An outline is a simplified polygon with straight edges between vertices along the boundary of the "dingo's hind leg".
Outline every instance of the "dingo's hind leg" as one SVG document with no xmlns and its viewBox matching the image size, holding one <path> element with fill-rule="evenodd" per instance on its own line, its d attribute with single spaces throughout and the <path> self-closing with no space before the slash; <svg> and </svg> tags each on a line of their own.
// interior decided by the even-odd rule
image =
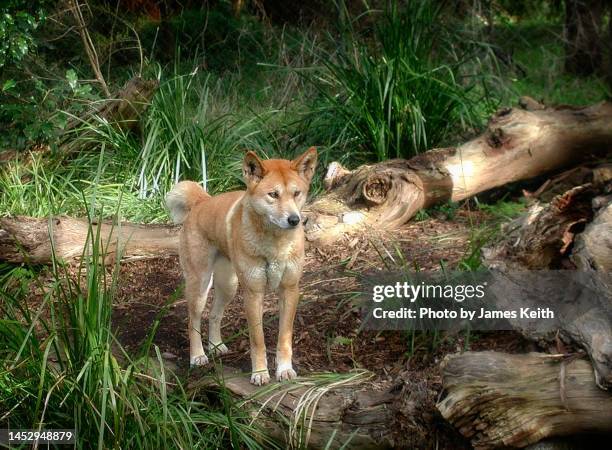
<svg viewBox="0 0 612 450">
<path fill-rule="evenodd" d="M 234 298 L 238 287 L 238 279 L 230 260 L 224 256 L 219 255 L 214 264 L 214 298 L 211 310 L 209 316 L 209 351 L 213 354 L 224 354 L 228 352 L 227 346 L 223 343 L 221 333 L 221 322 L 225 309 L 231 302 Z"/>
<path fill-rule="evenodd" d="M 190 344 L 190 362 L 191 366 L 200 366 L 208 364 L 208 359 L 203 348 L 201 326 L 202 315 L 205 308 L 209 291 L 212 284 L 213 274 L 213 264 L 215 252 L 211 249 L 201 266 L 196 269 L 197 265 L 185 270 L 185 277 L 186 281 L 185 294 L 187 300 L 189 313 L 189 327 L 188 331 Z"/>
</svg>

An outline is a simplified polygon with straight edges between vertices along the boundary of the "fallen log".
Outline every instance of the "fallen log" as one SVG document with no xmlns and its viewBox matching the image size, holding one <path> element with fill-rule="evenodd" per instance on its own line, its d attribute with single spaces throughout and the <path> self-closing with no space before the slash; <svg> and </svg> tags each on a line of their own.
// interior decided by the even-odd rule
<svg viewBox="0 0 612 450">
<path fill-rule="evenodd" d="M 247 411 L 268 436 L 285 444 L 289 448 L 316 448 L 377 449 L 390 448 L 394 431 L 392 406 L 396 397 L 389 389 L 389 383 L 379 384 L 374 388 L 368 381 L 371 375 L 367 372 L 359 372 L 347 374 L 337 381 L 318 380 L 314 378 L 307 378 L 288 383 L 275 383 L 263 388 L 252 385 L 248 376 L 232 369 L 225 368 L 218 377 L 200 379 L 188 387 L 195 396 L 202 387 L 208 390 L 223 386 L 238 402 L 240 408 Z"/>
<path fill-rule="evenodd" d="M 99 239 L 104 257 L 113 257 L 118 251 L 124 259 L 159 257 L 166 255 L 176 255 L 178 251 L 178 239 L 180 227 L 161 225 L 142 225 L 126 223 L 114 224 L 110 222 L 90 225 L 87 220 L 67 217 L 57 217 L 50 219 L 40 219 L 19 216 L 12 218 L 0 218 L 0 260 L 16 263 L 26 262 L 38 264 L 49 264 L 54 254 L 57 259 L 66 260 L 81 257 L 92 237 L 99 233 Z"/>
<path fill-rule="evenodd" d="M 224 389 L 223 395 L 231 395 L 239 408 L 249 414 L 266 435 L 283 444 L 286 448 L 335 449 L 433 448 L 433 440 L 442 448 L 467 448 L 467 443 L 450 425 L 443 421 L 436 409 L 435 402 L 438 392 L 427 380 L 415 380 L 412 372 L 404 372 L 392 381 L 382 381 L 375 378 L 371 372 L 358 370 L 343 374 L 315 374 L 289 382 L 273 383 L 264 387 L 258 387 L 250 384 L 248 374 L 225 366 L 219 367 L 215 375 L 196 379 L 188 385 L 189 392 L 196 398 L 203 393 Z"/>
<path fill-rule="evenodd" d="M 601 209 L 597 212 L 593 221 L 587 225 L 584 231 L 577 236 L 574 242 L 574 249 L 570 257 L 573 263 L 581 270 L 595 270 L 603 272 L 612 272 L 612 194 L 607 196 L 594 198 L 593 201 L 597 206 L 601 205 Z M 610 288 L 612 292 L 612 285 Z"/>
<path fill-rule="evenodd" d="M 612 433 L 612 394 L 596 388 L 592 367 L 588 361 L 563 355 L 534 354 L 516 355 L 494 352 L 468 352 L 463 354 L 450 356 L 442 363 L 443 385 L 446 395 L 436 406 L 443 417 L 449 421 L 478 449 L 505 447 L 523 447 L 549 437 L 570 435 L 582 433 Z"/>
<path fill-rule="evenodd" d="M 584 108 L 535 106 L 523 98 L 522 108 L 503 109 L 491 118 L 486 131 L 480 136 L 458 147 L 431 150 L 408 160 L 391 160 L 372 165 L 365 165 L 351 171 L 336 163 L 330 164 L 325 179 L 327 193 L 316 199 L 309 206 L 309 219 L 306 227 L 308 240 L 320 243 L 332 242 L 344 233 L 366 225 L 387 229 L 403 225 L 421 209 L 443 202 L 462 200 L 484 191 L 516 181 L 524 180 L 575 164 L 598 155 L 608 153 L 612 147 L 612 103 L 604 102 Z"/>
<path fill-rule="evenodd" d="M 526 213 L 503 227 L 503 239 L 482 250 L 484 266 L 500 271 L 499 282 L 505 277 L 507 281 L 499 288 L 508 298 L 519 299 L 526 303 L 543 306 L 549 299 L 558 305 L 557 330 L 540 331 L 538 322 L 509 321 L 522 335 L 543 347 L 559 352 L 559 345 L 576 345 L 585 350 L 591 359 L 595 371 L 597 385 L 605 389 L 612 388 L 612 279 L 609 275 L 612 268 L 612 171 L 609 164 L 589 169 L 582 167 L 565 173 L 548 182 L 531 197 L 550 201 L 546 203 L 536 201 Z M 562 293 L 555 290 L 555 274 L 548 285 L 543 285 L 546 279 L 542 276 L 537 286 L 527 281 L 531 271 L 577 269 L 585 273 L 568 274 L 565 278 L 583 279 L 577 291 Z M 537 296 L 544 296 L 540 302 Z"/>
<path fill-rule="evenodd" d="M 528 198 L 537 199 L 527 212 L 509 223 L 503 226 L 503 239 L 483 250 L 483 262 L 487 267 L 508 270 L 533 270 L 575 268 L 579 265 L 582 270 L 597 268 L 602 271 L 609 271 L 612 267 L 609 260 L 612 256 L 612 247 L 610 237 L 605 235 L 612 225 L 609 213 L 605 213 L 612 199 L 609 193 L 612 188 L 612 166 L 605 164 L 589 169 L 581 167 L 562 174 L 554 180 L 547 181 L 535 194 L 528 194 Z M 583 254 L 580 258 L 574 250 L 575 237 L 580 236 L 579 245 Z M 585 226 L 590 231 L 584 236 Z"/>
</svg>

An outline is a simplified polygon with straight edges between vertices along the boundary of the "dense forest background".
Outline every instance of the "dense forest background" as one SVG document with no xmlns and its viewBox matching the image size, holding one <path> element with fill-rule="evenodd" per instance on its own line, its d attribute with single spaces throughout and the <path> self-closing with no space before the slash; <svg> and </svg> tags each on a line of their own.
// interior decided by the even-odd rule
<svg viewBox="0 0 612 450">
<path fill-rule="evenodd" d="M 354 166 L 361 162 L 408 156 L 474 134 L 497 107 L 511 105 L 523 94 L 551 104 L 588 104 L 610 96 L 611 27 L 609 4 L 603 0 L 576 0 L 367 2 L 361 1 L 166 1 L 144 0 L 33 1 L 11 0 L 1 6 L 0 33 L 0 134 L 1 158 L 8 162 L 0 168 L 0 214 L 83 213 L 82 193 L 94 185 L 112 211 L 121 195 L 124 217 L 138 221 L 166 221 L 161 196 L 178 178 L 202 179 L 213 193 L 239 186 L 237 165 L 245 148 L 256 150 L 267 156 L 289 155 L 312 144 L 320 147 L 323 168 L 332 159 Z M 95 111 L 134 77 L 159 81 L 159 86 L 136 127 L 115 127 Z"/>
</svg>

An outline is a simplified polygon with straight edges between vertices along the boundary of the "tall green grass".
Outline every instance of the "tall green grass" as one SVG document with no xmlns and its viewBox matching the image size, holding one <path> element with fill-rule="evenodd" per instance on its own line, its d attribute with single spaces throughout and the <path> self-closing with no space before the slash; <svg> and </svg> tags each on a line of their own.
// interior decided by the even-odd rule
<svg viewBox="0 0 612 450">
<path fill-rule="evenodd" d="M 40 302 L 27 298 L 27 284 L 35 283 L 36 277 L 32 271 L 8 265 L 1 266 L 0 341 L 0 426 L 14 428 L 76 428 L 78 437 L 76 448 L 218 448 L 230 446 L 237 448 L 268 448 L 274 446 L 250 421 L 249 417 L 226 396 L 222 405 L 199 400 L 186 390 L 180 378 L 166 368 L 159 350 L 155 348 L 156 364 L 151 364 L 148 354 L 142 359 L 132 359 L 116 340 L 111 329 L 112 302 L 117 282 L 117 267 L 110 275 L 102 264 L 102 245 L 98 229 L 91 228 L 82 264 L 76 274 L 57 262 L 53 264 L 51 282 L 40 282 L 36 290 L 42 292 Z"/>
<path fill-rule="evenodd" d="M 24 154 L 12 161 L 0 166 L 0 215 L 24 215 L 38 217 L 45 217 L 51 214 L 63 214 L 83 216 L 87 213 L 82 198 L 97 198 L 93 214 L 106 218 L 113 217 L 118 210 L 122 217 L 132 221 L 152 223 L 166 221 L 167 217 L 161 196 L 156 196 L 145 199 L 139 198 L 137 191 L 131 188 L 131 181 L 134 177 L 129 154 L 123 156 L 105 151 L 105 145 L 96 153 L 84 153 L 68 159 L 60 155 L 46 154 Z"/>
<path fill-rule="evenodd" d="M 374 11 L 367 13 L 376 21 L 370 36 L 359 36 L 350 18 L 345 25 L 337 52 L 325 62 L 323 72 L 311 78 L 321 92 L 323 102 L 317 114 L 326 113 L 329 119 L 341 122 L 348 137 L 363 147 L 378 160 L 394 157 L 408 157 L 441 143 L 450 134 L 455 134 L 479 122 L 475 97 L 471 94 L 477 84 L 474 79 L 464 76 L 468 65 L 474 62 L 475 56 L 470 48 L 461 49 L 461 35 L 445 26 L 439 2 L 428 1 L 410 1 L 400 7 L 393 2 L 380 14 Z"/>
<path fill-rule="evenodd" d="M 246 150 L 253 150 L 265 157 L 291 157 L 304 146 L 291 142 L 292 136 L 291 128 L 297 122 L 286 102 L 297 87 L 289 80 L 282 91 L 275 91 L 268 86 L 275 78 L 274 74 L 262 81 L 255 81 L 247 90 L 243 89 L 244 80 L 232 73 L 221 77 L 201 71 L 195 63 L 187 73 L 181 73 L 185 68 L 177 62 L 171 75 L 167 76 L 161 68 L 158 73 L 161 83 L 145 116 L 141 119 L 140 136 L 124 131 L 101 119 L 86 123 L 76 132 L 100 147 L 104 145 L 111 154 L 123 159 L 130 158 L 130 175 L 123 180 L 132 192 L 136 192 L 139 198 L 152 198 L 163 195 L 178 181 L 188 179 L 198 181 L 213 194 L 241 187 L 240 164 Z M 286 72 L 285 77 L 289 78 L 293 75 Z"/>
<path fill-rule="evenodd" d="M 177 49 L 175 61 L 165 68 L 152 61 L 145 69 L 146 74 L 159 78 L 160 86 L 136 131 L 125 131 L 99 118 L 85 122 L 71 132 L 71 139 L 89 141 L 80 153 L 68 155 L 45 154 L 32 163 L 26 158 L 0 167 L 0 214 L 20 214 L 42 216 L 52 213 L 83 215 L 81 196 L 96 188 L 100 197 L 97 207 L 104 217 L 112 217 L 113 209 L 120 202 L 122 218 L 141 222 L 159 222 L 167 220 L 162 198 L 176 181 L 187 179 L 199 181 L 212 193 L 241 188 L 240 163 L 246 150 L 256 150 L 261 156 L 290 158 L 311 145 L 319 147 L 321 169 L 333 159 L 352 165 L 369 160 L 411 155 L 441 142 L 446 136 L 474 123 L 480 115 L 474 108 L 472 84 L 466 82 L 467 60 L 446 47 L 452 37 L 444 41 L 435 25 L 440 12 L 429 2 L 410 2 L 405 9 L 391 8 L 383 14 L 373 34 L 364 36 L 348 30 L 343 41 L 310 30 L 270 29 L 257 32 L 261 39 L 260 63 L 221 72 L 203 69 L 204 55 L 196 52 L 185 59 Z M 314 193 L 319 189 L 320 177 L 315 177 Z M 94 180 L 99 163 L 103 169 Z M 102 151 L 105 159 L 100 163 L 98 156 Z"/>
</svg>

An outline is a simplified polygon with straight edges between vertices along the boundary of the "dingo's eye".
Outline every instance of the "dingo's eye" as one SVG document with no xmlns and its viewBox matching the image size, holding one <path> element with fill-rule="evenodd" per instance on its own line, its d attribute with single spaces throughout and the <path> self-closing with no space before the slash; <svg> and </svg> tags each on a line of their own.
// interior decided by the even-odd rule
<svg viewBox="0 0 612 450">
<path fill-rule="evenodd" d="M 301 192 L 299 191 L 295 191 L 294 193 L 294 197 L 296 198 L 300 196 L 301 194 Z"/>
<path fill-rule="evenodd" d="M 273 191 L 268 193 L 269 196 L 274 199 L 278 199 L 279 197 L 279 193 L 277 191 Z"/>
</svg>

